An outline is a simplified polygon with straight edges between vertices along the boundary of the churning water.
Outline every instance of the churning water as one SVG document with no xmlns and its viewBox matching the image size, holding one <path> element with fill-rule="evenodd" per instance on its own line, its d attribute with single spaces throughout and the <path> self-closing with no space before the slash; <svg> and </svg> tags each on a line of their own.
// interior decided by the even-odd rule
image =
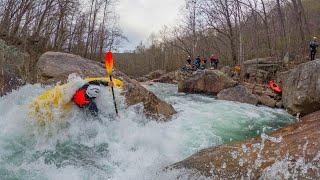
<svg viewBox="0 0 320 180">
<path fill-rule="evenodd" d="M 38 95 L 46 89 L 38 85 L 27 85 L 0 99 L 0 179 L 69 179 L 115 179 L 119 180 L 134 179 L 174 179 L 179 175 L 180 171 L 170 172 L 161 171 L 167 166 L 184 159 L 199 150 L 234 140 L 239 140 L 259 135 L 263 132 L 271 131 L 294 121 L 294 119 L 284 111 L 238 103 L 214 100 L 214 98 L 200 95 L 189 95 L 178 93 L 176 85 L 158 84 L 146 86 L 161 98 L 172 104 L 178 112 L 169 123 L 160 123 L 151 121 L 142 114 L 143 107 L 139 105 L 127 108 L 122 97 L 116 92 L 121 116 L 115 119 L 111 93 L 106 89 L 97 101 L 101 111 L 102 123 L 93 120 L 80 111 L 77 107 L 73 107 L 71 115 L 68 119 L 54 122 L 44 127 L 39 126 L 28 114 L 28 104 Z"/>
</svg>

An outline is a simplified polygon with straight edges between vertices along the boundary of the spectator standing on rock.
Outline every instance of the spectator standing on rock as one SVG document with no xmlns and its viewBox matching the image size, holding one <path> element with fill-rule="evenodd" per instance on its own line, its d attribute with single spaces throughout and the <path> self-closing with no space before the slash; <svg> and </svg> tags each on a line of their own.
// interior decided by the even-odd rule
<svg viewBox="0 0 320 180">
<path fill-rule="evenodd" d="M 201 60 L 200 56 L 197 56 L 197 57 L 194 62 L 194 67 L 195 65 L 196 69 L 199 69 L 201 65 Z"/>
<path fill-rule="evenodd" d="M 212 55 L 210 59 L 211 68 L 212 67 L 214 67 L 214 69 L 217 69 L 218 67 L 219 60 L 217 55 Z"/>
<path fill-rule="evenodd" d="M 316 52 L 317 54 L 317 49 L 319 45 L 317 41 L 317 37 L 314 37 L 312 41 L 311 41 L 309 46 L 310 48 L 310 57 L 311 61 L 314 60 L 315 60 Z"/>
<path fill-rule="evenodd" d="M 187 60 L 186 60 L 188 65 L 191 65 L 192 59 L 191 61 L 191 56 L 188 56 Z"/>
<path fill-rule="evenodd" d="M 201 64 L 202 68 L 202 69 L 206 69 L 207 62 L 207 58 L 205 57 L 203 57 L 202 62 L 202 66 Z"/>
</svg>

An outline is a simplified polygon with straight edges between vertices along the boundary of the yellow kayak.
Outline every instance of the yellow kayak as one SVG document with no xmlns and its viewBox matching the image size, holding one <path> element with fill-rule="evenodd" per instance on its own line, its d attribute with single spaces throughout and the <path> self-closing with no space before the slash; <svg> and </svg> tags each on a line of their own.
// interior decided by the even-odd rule
<svg viewBox="0 0 320 180">
<path fill-rule="evenodd" d="M 109 82 L 111 79 L 104 77 L 91 77 L 89 78 L 85 78 L 85 80 L 80 82 L 72 82 L 62 85 L 58 85 L 51 89 L 44 92 L 36 98 L 30 105 L 30 111 L 29 115 L 36 120 L 39 124 L 43 125 L 47 122 L 64 119 L 69 113 L 71 109 L 72 105 L 71 101 L 74 94 L 78 89 L 82 87 L 85 83 L 96 80 L 100 80 Z M 113 83 L 116 88 L 123 88 L 123 83 L 121 80 L 113 78 Z"/>
<path fill-rule="evenodd" d="M 92 77 L 90 78 L 85 78 L 85 80 L 89 82 L 92 81 L 98 80 L 110 82 L 110 78 L 104 77 Z M 112 80 L 114 84 L 114 86 L 118 88 L 122 88 L 123 86 L 123 81 L 120 80 L 115 78 L 112 78 Z"/>
</svg>

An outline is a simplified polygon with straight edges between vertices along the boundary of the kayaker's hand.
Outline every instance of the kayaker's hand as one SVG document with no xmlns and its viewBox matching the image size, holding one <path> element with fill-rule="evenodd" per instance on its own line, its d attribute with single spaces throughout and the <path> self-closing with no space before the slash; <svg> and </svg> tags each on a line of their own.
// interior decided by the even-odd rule
<svg viewBox="0 0 320 180">
<path fill-rule="evenodd" d="M 114 83 L 110 81 L 108 84 L 108 86 L 113 87 L 114 87 Z"/>
</svg>

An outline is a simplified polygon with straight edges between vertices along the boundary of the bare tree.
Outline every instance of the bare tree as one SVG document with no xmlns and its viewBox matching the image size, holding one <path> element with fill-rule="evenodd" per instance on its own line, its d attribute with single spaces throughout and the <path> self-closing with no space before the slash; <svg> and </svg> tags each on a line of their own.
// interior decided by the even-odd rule
<svg viewBox="0 0 320 180">
<path fill-rule="evenodd" d="M 113 11 L 113 16 L 108 16 L 108 10 L 115 5 L 113 0 L 91 0 L 91 7 L 89 11 L 85 8 L 81 8 L 83 1 L 77 0 L 0 0 L 1 5 L 0 8 L 0 31 L 1 37 L 5 37 L 7 40 L 17 44 L 23 44 L 27 50 L 41 52 L 48 50 L 54 50 L 74 53 L 82 55 L 89 58 L 95 58 L 100 59 L 104 49 L 109 48 L 115 49 L 124 37 L 117 23 L 118 19 Z M 98 18 L 100 13 L 104 14 L 102 20 Z M 36 44 L 38 44 L 36 48 L 31 47 Z M 99 11 L 104 7 L 103 12 Z"/>
</svg>

